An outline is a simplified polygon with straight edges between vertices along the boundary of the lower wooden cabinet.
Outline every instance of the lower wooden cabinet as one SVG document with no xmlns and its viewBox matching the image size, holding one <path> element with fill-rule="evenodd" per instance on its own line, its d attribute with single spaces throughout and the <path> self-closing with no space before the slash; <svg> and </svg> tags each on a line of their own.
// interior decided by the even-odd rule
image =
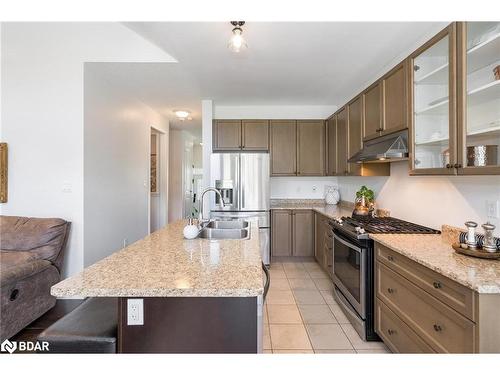
<svg viewBox="0 0 500 375">
<path fill-rule="evenodd" d="M 333 242 L 331 230 L 329 223 L 330 219 L 322 214 L 315 213 L 315 258 L 319 265 L 333 278 Z"/>
<path fill-rule="evenodd" d="M 435 351 L 424 341 L 382 302 L 378 299 L 376 306 L 376 310 L 375 315 L 378 334 L 393 353 L 432 353 Z"/>
<path fill-rule="evenodd" d="M 271 255 L 276 257 L 283 256 L 292 256 L 292 210 L 272 210 L 271 221 Z"/>
<path fill-rule="evenodd" d="M 284 256 L 294 256 L 311 257 L 315 255 L 314 250 L 314 215 L 312 210 L 279 210 L 272 210 L 271 233 L 271 255 L 275 257 Z"/>
</svg>

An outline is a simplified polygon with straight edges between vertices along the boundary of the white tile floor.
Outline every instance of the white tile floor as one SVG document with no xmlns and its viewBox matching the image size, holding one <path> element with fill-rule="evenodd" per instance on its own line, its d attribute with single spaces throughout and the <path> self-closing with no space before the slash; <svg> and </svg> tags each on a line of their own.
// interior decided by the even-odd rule
<svg viewBox="0 0 500 375">
<path fill-rule="evenodd" d="M 270 270 L 271 280 L 270 289 L 266 299 L 264 314 L 264 353 L 284 354 L 289 353 L 389 353 L 387 347 L 381 342 L 364 342 L 351 325 L 332 296 L 333 284 L 328 275 L 314 261 L 309 262 L 273 262 Z"/>
</svg>

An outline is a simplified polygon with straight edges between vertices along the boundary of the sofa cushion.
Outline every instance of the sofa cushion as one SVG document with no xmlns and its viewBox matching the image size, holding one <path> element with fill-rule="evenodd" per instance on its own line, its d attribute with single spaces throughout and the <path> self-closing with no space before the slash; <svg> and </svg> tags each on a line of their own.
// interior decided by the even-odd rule
<svg viewBox="0 0 500 375">
<path fill-rule="evenodd" d="M 0 250 L 16 252 L 30 251 L 35 259 L 43 259 L 51 261 L 60 269 L 61 252 L 66 240 L 69 223 L 64 220 L 56 218 L 36 218 L 12 216 L 0 216 Z"/>
<path fill-rule="evenodd" d="M 39 259 L 36 254 L 34 254 L 28 251 L 8 251 L 0 250 L 0 265 L 2 270 L 5 268 L 14 266 Z"/>
<path fill-rule="evenodd" d="M 51 262 L 41 259 L 36 260 L 28 261 L 17 264 L 13 264 L 9 265 L 5 263 L 0 263 L 0 284 L 2 287 L 6 286 L 11 283 L 17 282 L 30 276 L 36 273 L 38 273 L 51 266 Z"/>
</svg>

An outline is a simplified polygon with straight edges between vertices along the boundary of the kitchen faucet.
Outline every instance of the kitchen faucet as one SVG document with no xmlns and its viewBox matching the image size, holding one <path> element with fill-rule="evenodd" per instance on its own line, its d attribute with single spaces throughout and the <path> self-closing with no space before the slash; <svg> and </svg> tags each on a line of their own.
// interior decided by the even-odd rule
<svg viewBox="0 0 500 375">
<path fill-rule="evenodd" d="M 220 192 L 220 191 L 212 187 L 209 187 L 204 190 L 201 195 L 200 204 L 201 205 L 200 210 L 199 219 L 200 225 L 210 222 L 210 219 L 206 220 L 204 220 L 204 197 L 207 192 L 212 191 L 216 193 L 218 195 L 219 199 L 219 205 L 222 210 L 224 207 L 224 201 Z"/>
</svg>

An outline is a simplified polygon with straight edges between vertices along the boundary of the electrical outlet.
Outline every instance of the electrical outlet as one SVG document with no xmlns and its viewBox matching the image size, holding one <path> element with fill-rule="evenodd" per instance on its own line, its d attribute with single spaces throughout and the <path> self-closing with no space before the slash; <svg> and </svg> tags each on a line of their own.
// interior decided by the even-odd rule
<svg viewBox="0 0 500 375">
<path fill-rule="evenodd" d="M 123 247 L 129 246 L 128 245 L 128 239 L 124 238 L 126 239 L 123 239 Z"/>
<path fill-rule="evenodd" d="M 317 186 L 315 185 L 312 186 L 312 191 L 315 192 L 316 192 L 317 188 Z"/>
<path fill-rule="evenodd" d="M 488 201 L 486 202 L 487 216 L 489 218 L 499 218 L 499 213 L 500 209 L 499 207 L 500 205 L 500 201 Z"/>
<path fill-rule="evenodd" d="M 144 325 L 143 299 L 127 299 L 127 325 Z"/>
</svg>

